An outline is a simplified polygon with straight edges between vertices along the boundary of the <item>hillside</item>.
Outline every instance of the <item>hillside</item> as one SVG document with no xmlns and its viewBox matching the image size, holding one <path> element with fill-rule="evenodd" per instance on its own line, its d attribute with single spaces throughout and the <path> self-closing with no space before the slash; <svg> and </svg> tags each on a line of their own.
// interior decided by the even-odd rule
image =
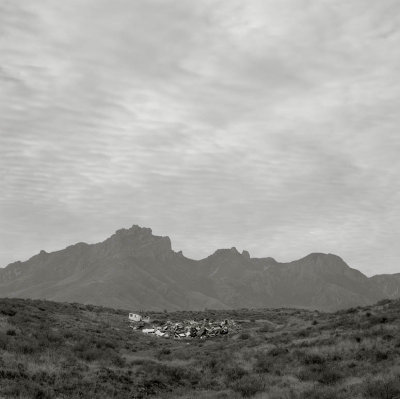
<svg viewBox="0 0 400 399">
<path fill-rule="evenodd" d="M 400 396 L 400 340 L 398 334 L 400 327 L 400 301 L 382 301 L 376 305 L 347 309 L 332 314 L 296 309 L 250 309 L 197 312 L 150 312 L 152 319 L 177 321 L 187 319 L 195 320 L 233 318 L 242 326 L 239 332 L 204 340 L 196 339 L 177 340 L 154 337 L 129 329 L 127 311 L 86 305 L 15 299 L 0 299 L 0 398 L 64 399 L 85 398 L 107 399 L 113 397 L 121 399 L 144 398 L 179 398 L 238 399 L 244 397 L 284 399 L 355 399 L 394 399 Z"/>
<path fill-rule="evenodd" d="M 52 253 L 42 251 L 25 262 L 16 262 L 0 270 L 0 297 L 15 297 L 86 303 L 121 308 L 151 309 L 155 310 L 202 309 L 206 308 L 223 309 L 241 307 L 298 307 L 325 310 L 335 310 L 352 306 L 371 304 L 383 298 L 396 298 L 400 294 L 400 275 L 383 275 L 370 278 L 351 268 L 339 257 L 331 254 L 314 253 L 294 262 L 280 263 L 271 258 L 252 258 L 248 252 L 239 253 L 235 248 L 218 250 L 207 258 L 197 261 L 187 258 L 180 252 L 172 251 L 170 238 L 153 235 L 151 229 L 134 226 L 129 229 L 121 229 L 103 242 L 91 245 L 80 243 Z"/>
</svg>

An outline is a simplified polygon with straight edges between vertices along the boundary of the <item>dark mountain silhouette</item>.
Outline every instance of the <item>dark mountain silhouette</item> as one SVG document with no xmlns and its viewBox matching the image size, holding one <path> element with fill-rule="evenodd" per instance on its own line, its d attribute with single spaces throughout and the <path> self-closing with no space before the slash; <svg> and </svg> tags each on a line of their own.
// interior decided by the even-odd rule
<svg viewBox="0 0 400 399">
<path fill-rule="evenodd" d="M 151 229 L 134 226 L 129 229 L 121 229 L 103 242 L 91 245 L 80 243 L 52 253 L 42 251 L 25 262 L 15 262 L 0 270 L 0 297 L 43 298 L 58 301 L 77 302 L 131 309 L 185 309 L 263 307 L 296 307 L 331 310 L 373 303 L 380 299 L 400 297 L 400 274 L 375 276 L 370 278 L 351 268 L 338 255 L 314 253 L 294 262 L 280 263 L 272 258 L 251 258 L 247 251 L 238 252 L 236 248 L 218 250 L 207 258 L 197 261 L 187 258 L 180 252 L 173 251 L 169 237 L 153 236 Z"/>
</svg>

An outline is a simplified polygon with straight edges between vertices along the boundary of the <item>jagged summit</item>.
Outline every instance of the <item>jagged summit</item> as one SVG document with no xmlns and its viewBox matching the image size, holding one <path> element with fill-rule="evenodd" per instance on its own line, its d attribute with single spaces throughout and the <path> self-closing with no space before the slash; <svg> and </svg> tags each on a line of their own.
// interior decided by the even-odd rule
<svg viewBox="0 0 400 399">
<path fill-rule="evenodd" d="M 249 258 L 250 260 L 250 255 L 248 251 L 245 250 L 240 253 L 235 246 L 230 248 L 226 248 L 218 249 L 211 255 L 208 257 L 238 257 L 242 257 Z"/>
<path fill-rule="evenodd" d="M 243 250 L 242 252 L 242 256 L 249 259 L 251 258 L 250 254 L 247 250 Z"/>
<path fill-rule="evenodd" d="M 235 248 L 237 247 L 232 247 L 230 248 L 224 248 L 218 249 L 210 256 L 215 255 L 240 255 L 239 251 Z"/>
<path fill-rule="evenodd" d="M 118 236 L 125 235 L 129 235 L 148 236 L 152 236 L 152 230 L 151 228 L 143 227 L 134 224 L 129 228 L 124 228 L 118 229 L 115 233 L 115 235 L 120 235 Z"/>
<path fill-rule="evenodd" d="M 120 229 L 104 241 L 96 244 L 77 243 L 62 250 L 49 253 L 42 251 L 25 262 L 15 262 L 0 270 L 0 296 L 31 298 L 44 298 L 53 300 L 88 303 L 123 308 L 162 309 L 190 309 L 252 307 L 300 307 L 329 310 L 372 303 L 380 299 L 400 296 L 400 277 L 387 275 L 370 278 L 351 268 L 338 256 L 331 254 L 313 253 L 293 262 L 279 263 L 272 258 L 252 258 L 247 250 L 240 252 L 234 247 L 216 250 L 213 254 L 199 261 L 186 258 L 182 253 L 173 251 L 169 236 L 155 236 L 150 228 L 135 226 Z"/>
<path fill-rule="evenodd" d="M 157 236 L 152 234 L 152 229 L 138 226 L 137 224 L 128 229 L 118 229 L 112 236 L 105 240 L 102 244 L 107 252 L 113 252 L 126 253 L 132 256 L 140 257 L 147 256 L 153 257 L 173 253 L 170 238 L 167 236 Z"/>
<path fill-rule="evenodd" d="M 131 228 L 123 228 L 118 230 L 110 237 L 104 241 L 115 240 L 113 241 L 121 240 L 125 240 L 138 241 L 136 240 L 145 241 L 153 240 L 161 237 L 152 235 L 152 229 L 143 227 L 134 224 Z"/>
</svg>

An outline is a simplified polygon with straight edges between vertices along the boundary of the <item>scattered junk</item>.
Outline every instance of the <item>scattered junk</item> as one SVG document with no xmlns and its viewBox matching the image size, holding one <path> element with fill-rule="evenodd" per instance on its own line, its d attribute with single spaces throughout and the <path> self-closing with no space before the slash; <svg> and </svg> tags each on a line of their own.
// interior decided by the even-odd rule
<svg viewBox="0 0 400 399">
<path fill-rule="evenodd" d="M 129 320 L 132 322 L 140 322 L 149 323 L 150 321 L 150 317 L 148 316 L 143 316 L 139 314 L 133 313 L 129 313 Z"/>
<path fill-rule="evenodd" d="M 241 328 L 232 320 L 226 319 L 222 321 L 210 321 L 208 318 L 201 321 L 187 320 L 176 322 L 166 321 L 165 323 L 157 325 L 150 325 L 150 321 L 149 317 L 142 317 L 142 316 L 130 313 L 129 315 L 130 327 L 134 330 L 139 330 L 143 333 L 153 335 L 159 337 L 178 339 L 193 338 L 205 339 L 211 337 L 232 333 L 236 333 Z M 131 315 L 138 316 L 140 317 L 131 317 Z"/>
<path fill-rule="evenodd" d="M 129 320 L 134 322 L 138 322 L 142 320 L 141 315 L 133 313 L 129 313 Z"/>
</svg>

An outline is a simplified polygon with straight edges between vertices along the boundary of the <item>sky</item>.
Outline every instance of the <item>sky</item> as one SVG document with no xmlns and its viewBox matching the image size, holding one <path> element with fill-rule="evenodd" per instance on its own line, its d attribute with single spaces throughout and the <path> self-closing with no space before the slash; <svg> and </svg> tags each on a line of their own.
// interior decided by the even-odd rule
<svg viewBox="0 0 400 399">
<path fill-rule="evenodd" d="M 27 259 L 42 250 L 53 251 L 81 241 L 92 243 L 104 240 L 116 230 L 136 224 L 152 228 L 154 234 L 171 237 L 173 248 L 196 260 L 207 256 L 219 248 L 247 249 L 253 257 L 271 256 L 280 261 L 296 260 L 312 252 L 334 253 L 367 275 L 400 272 L 400 2 L 396 0 L 195 0 L 0 0 L 0 265 Z"/>
</svg>

